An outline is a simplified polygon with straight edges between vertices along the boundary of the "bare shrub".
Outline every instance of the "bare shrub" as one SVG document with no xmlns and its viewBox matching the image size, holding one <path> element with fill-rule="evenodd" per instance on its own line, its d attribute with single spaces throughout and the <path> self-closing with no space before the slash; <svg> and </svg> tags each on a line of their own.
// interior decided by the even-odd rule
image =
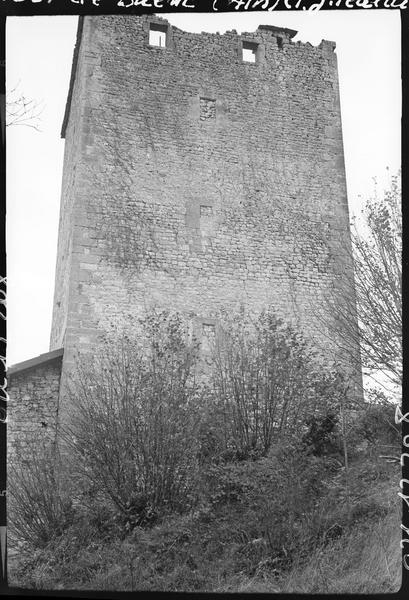
<svg viewBox="0 0 409 600">
<path fill-rule="evenodd" d="M 28 459 L 13 463 L 8 476 L 8 491 L 10 500 L 8 506 L 11 544 L 26 542 L 32 547 L 43 547 L 54 538 L 62 534 L 72 522 L 73 512 L 71 497 L 61 477 L 57 474 L 55 456 L 52 447 L 39 444 L 30 448 Z"/>
<path fill-rule="evenodd" d="M 344 378 L 337 372 L 324 369 L 315 352 L 298 333 L 279 319 L 271 312 L 265 311 L 256 320 L 241 314 L 225 320 L 222 332 L 216 345 L 213 375 L 213 387 L 215 400 L 215 410 L 223 432 L 222 436 L 225 449 L 240 458 L 246 458 L 252 453 L 265 455 L 274 442 L 284 435 L 304 432 L 307 415 L 325 414 L 329 406 L 336 407 L 345 389 Z"/>
<path fill-rule="evenodd" d="M 107 338 L 93 356 L 79 358 L 74 384 L 71 390 L 73 413 L 72 425 L 65 429 L 64 437 L 76 459 L 80 476 L 84 481 L 88 481 L 88 491 L 107 498 L 118 510 L 129 526 L 149 522 L 165 509 L 180 511 L 189 508 L 193 501 L 198 469 L 198 430 L 200 419 L 201 390 L 195 379 L 195 352 L 187 343 L 181 318 L 166 312 L 152 313 L 140 321 L 140 334 L 136 340 L 123 336 L 115 341 Z"/>
</svg>

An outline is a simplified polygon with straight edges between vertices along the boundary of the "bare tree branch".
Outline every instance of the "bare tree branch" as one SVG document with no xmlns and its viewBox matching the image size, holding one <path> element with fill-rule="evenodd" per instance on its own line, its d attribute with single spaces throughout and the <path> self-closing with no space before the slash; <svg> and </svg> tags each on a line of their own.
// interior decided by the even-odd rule
<svg viewBox="0 0 409 600">
<path fill-rule="evenodd" d="M 19 89 L 19 83 L 7 93 L 6 100 L 6 127 L 17 126 L 25 126 L 33 128 L 37 131 L 41 131 L 39 126 L 41 121 L 41 115 L 44 109 L 43 103 L 26 97 Z"/>
<path fill-rule="evenodd" d="M 377 375 L 394 386 L 400 386 L 402 374 L 402 314 L 401 310 L 402 296 L 402 276 L 401 259 L 402 237 L 400 173 L 391 178 L 390 188 L 385 191 L 382 198 L 375 196 L 368 199 L 360 219 L 355 219 L 352 225 L 352 249 L 339 246 L 339 254 L 352 255 L 354 266 L 354 277 L 344 274 L 339 286 L 342 292 L 338 296 L 341 300 L 336 303 L 332 301 L 331 310 L 336 316 L 346 347 L 353 341 L 359 341 L 363 368 L 368 374 Z M 356 297 L 356 314 L 351 300 Z M 357 314 L 358 327 L 354 324 Z"/>
</svg>

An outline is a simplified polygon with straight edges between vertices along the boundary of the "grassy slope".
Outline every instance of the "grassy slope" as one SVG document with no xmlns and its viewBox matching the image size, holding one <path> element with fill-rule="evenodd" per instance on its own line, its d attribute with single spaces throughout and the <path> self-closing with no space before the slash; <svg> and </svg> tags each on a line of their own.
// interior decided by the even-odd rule
<svg viewBox="0 0 409 600">
<path fill-rule="evenodd" d="M 400 520 L 400 501 L 397 495 L 398 469 L 394 466 L 374 465 L 366 460 L 357 464 L 351 474 L 351 487 L 362 485 L 356 493 L 352 516 L 348 517 L 345 503 L 332 500 L 324 509 L 326 513 L 326 534 L 318 536 L 313 545 L 306 532 L 304 548 L 302 542 L 290 562 L 271 553 L 252 502 L 227 502 L 210 511 L 202 510 L 188 516 L 174 516 L 149 529 L 137 528 L 123 539 L 108 528 L 104 534 L 89 521 L 78 522 L 44 549 L 13 557 L 9 565 L 11 585 L 31 588 L 57 589 L 204 591 L 230 592 L 373 593 L 397 592 L 401 582 Z"/>
</svg>

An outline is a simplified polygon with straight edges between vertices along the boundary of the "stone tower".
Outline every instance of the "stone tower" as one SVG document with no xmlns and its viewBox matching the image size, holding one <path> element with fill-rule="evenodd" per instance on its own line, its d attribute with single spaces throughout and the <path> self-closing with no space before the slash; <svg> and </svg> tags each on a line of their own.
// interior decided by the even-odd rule
<svg viewBox="0 0 409 600">
<path fill-rule="evenodd" d="M 80 16 L 68 99 L 62 130 L 65 149 L 54 304 L 50 352 L 63 348 L 62 375 L 72 362 L 74 350 L 91 348 L 97 334 L 111 326 L 126 326 L 151 305 L 183 312 L 200 334 L 203 327 L 214 327 L 219 308 L 233 311 L 241 306 L 254 313 L 269 305 L 288 321 L 295 322 L 329 357 L 340 358 L 333 328 L 318 318 L 328 294 L 342 274 L 352 275 L 352 262 L 340 259 L 336 244 L 349 245 L 349 227 L 335 43 L 323 40 L 317 47 L 292 41 L 296 31 L 262 24 L 252 33 L 198 34 L 183 32 L 158 16 Z"/>
</svg>

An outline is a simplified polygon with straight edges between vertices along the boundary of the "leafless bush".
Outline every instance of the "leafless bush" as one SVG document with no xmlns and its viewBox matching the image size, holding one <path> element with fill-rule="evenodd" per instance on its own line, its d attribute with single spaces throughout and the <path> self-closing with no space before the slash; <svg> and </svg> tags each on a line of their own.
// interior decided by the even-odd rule
<svg viewBox="0 0 409 600">
<path fill-rule="evenodd" d="M 337 406 L 345 387 L 343 377 L 338 373 L 324 369 L 313 350 L 298 333 L 286 325 L 271 312 L 265 311 L 254 321 L 244 314 L 227 319 L 215 348 L 215 365 L 213 379 L 214 393 L 223 429 L 225 448 L 231 448 L 239 456 L 245 457 L 252 452 L 266 454 L 274 441 L 285 434 L 303 431 L 307 415 L 324 414 L 327 408 Z"/>
<path fill-rule="evenodd" d="M 193 349 L 188 346 L 181 319 L 164 312 L 150 314 L 140 322 L 140 337 L 135 341 L 125 336 L 115 341 L 107 339 L 93 357 L 81 357 L 72 391 L 73 417 L 72 425 L 65 430 L 65 439 L 75 457 L 81 477 L 113 504 L 130 524 L 147 522 L 167 507 L 173 510 L 187 509 L 193 501 L 194 492 L 198 469 L 198 430 L 200 419 L 200 404 L 201 392 L 194 375 L 195 357 Z"/>
<path fill-rule="evenodd" d="M 9 470 L 8 481 L 9 504 L 8 502 L 11 542 L 27 542 L 33 547 L 43 547 L 53 538 L 61 534 L 71 523 L 73 513 L 71 498 L 61 479 L 57 474 L 55 458 L 52 447 L 39 444 L 30 448 L 29 459 L 16 461 Z"/>
</svg>

